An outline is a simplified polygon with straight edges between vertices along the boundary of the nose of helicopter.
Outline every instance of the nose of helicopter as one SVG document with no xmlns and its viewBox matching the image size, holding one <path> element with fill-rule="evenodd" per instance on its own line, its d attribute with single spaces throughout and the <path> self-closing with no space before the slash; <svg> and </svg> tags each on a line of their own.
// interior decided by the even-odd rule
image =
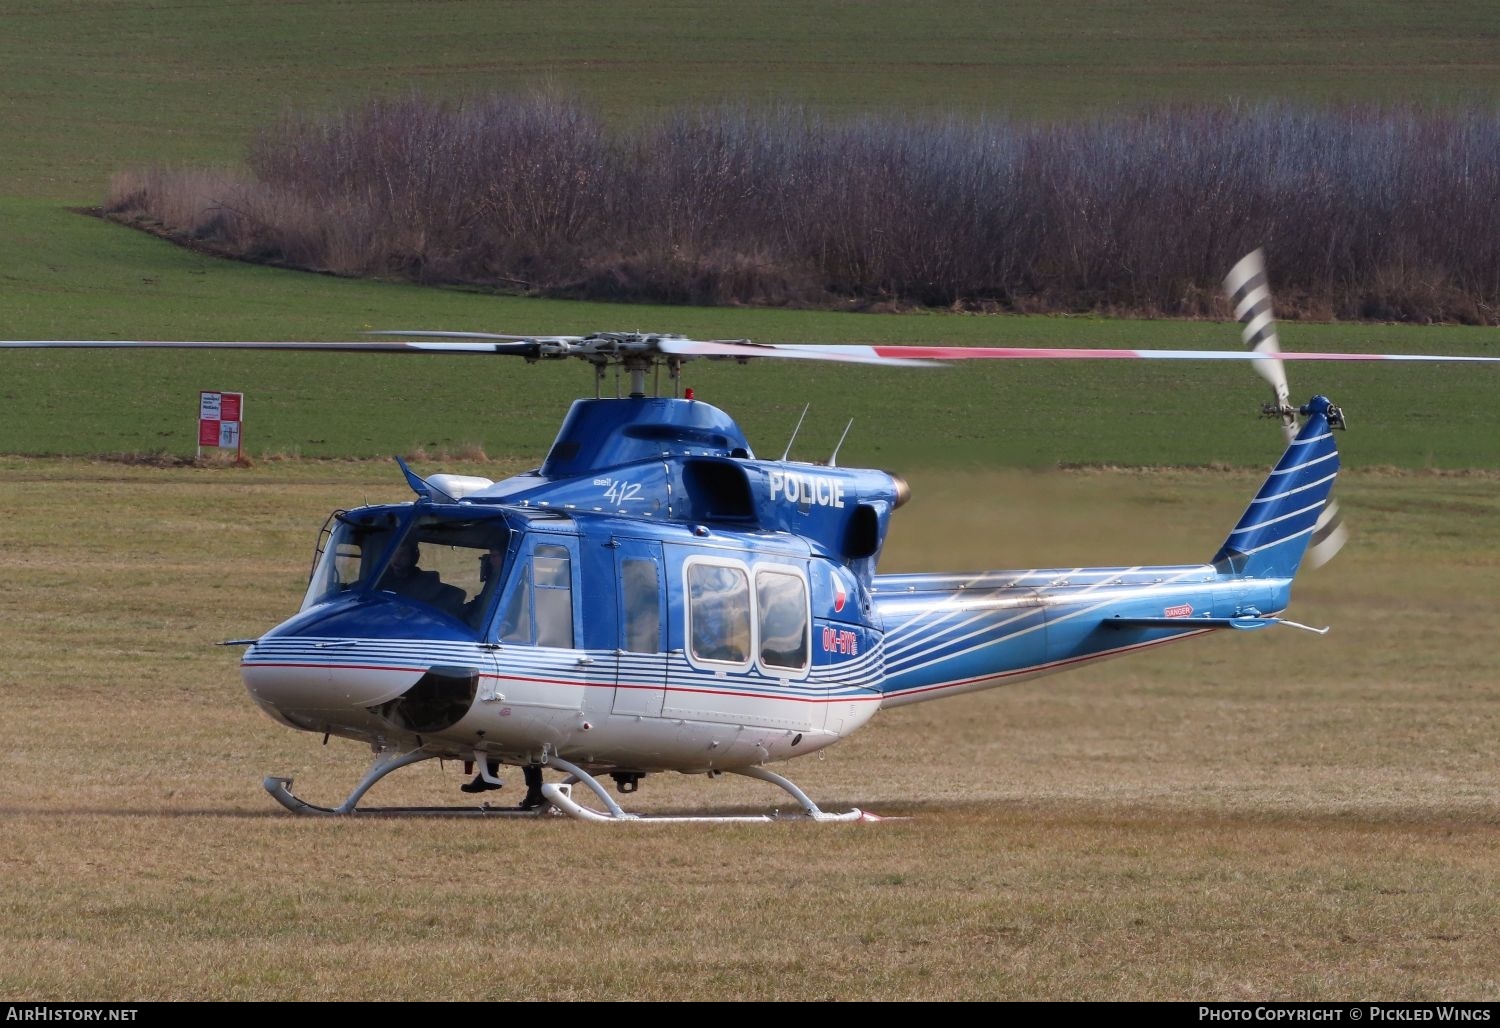
<svg viewBox="0 0 1500 1028">
<path fill-rule="evenodd" d="M 423 615 L 398 599 L 380 599 L 336 606 L 340 609 L 307 611 L 269 632 L 248 649 L 241 663 L 242 679 L 253 701 L 278 721 L 315 732 L 341 727 L 361 731 L 395 728 L 415 733 L 438 732 L 461 719 L 473 701 L 478 684 L 481 653 L 475 639 L 455 640 L 452 621 Z"/>
<path fill-rule="evenodd" d="M 391 662 L 392 656 L 373 653 L 366 641 L 292 637 L 259 642 L 247 652 L 240 668 L 247 691 L 258 704 L 278 708 L 327 708 L 370 707 L 394 700 L 406 692 L 422 675 L 427 668 Z"/>
</svg>

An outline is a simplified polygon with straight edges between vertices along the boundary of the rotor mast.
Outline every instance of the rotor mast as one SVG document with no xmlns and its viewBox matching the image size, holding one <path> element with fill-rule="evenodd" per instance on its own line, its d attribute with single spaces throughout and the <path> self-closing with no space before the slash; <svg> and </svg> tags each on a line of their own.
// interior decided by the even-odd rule
<svg viewBox="0 0 1500 1028">
<path fill-rule="evenodd" d="M 653 394 L 661 395 L 660 369 L 665 366 L 672 385 L 672 395 L 678 395 L 683 356 L 663 347 L 662 342 L 693 343 L 681 336 L 627 332 L 605 332 L 583 337 L 550 337 L 539 339 L 536 351 L 528 356 L 530 360 L 575 357 L 588 361 L 595 369 L 595 399 L 602 398 L 606 369 L 614 367 L 616 371 L 616 395 L 619 396 L 619 374 L 622 369 L 628 377 L 628 397 L 637 399 L 647 397 L 647 375 L 656 372 Z M 744 340 L 733 340 L 728 345 L 748 345 Z M 722 340 L 714 345 L 725 345 Z"/>
<path fill-rule="evenodd" d="M 629 355 L 623 358 L 622 363 L 629 376 L 629 397 L 633 399 L 645 398 L 645 386 L 647 373 L 653 362 L 650 358 L 643 355 Z"/>
</svg>

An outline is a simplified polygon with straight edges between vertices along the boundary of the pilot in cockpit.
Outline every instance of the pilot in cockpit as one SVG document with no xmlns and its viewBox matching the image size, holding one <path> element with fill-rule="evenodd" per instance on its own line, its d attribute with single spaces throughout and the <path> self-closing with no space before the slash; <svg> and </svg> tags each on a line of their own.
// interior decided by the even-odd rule
<svg viewBox="0 0 1500 1028">
<path fill-rule="evenodd" d="M 461 588 L 443 582 L 438 572 L 420 568 L 420 548 L 415 540 L 408 539 L 402 543 L 392 558 L 389 566 L 378 588 L 428 604 L 446 613 L 457 615 L 462 608 L 465 594 Z"/>
<path fill-rule="evenodd" d="M 480 621 L 483 617 L 493 595 L 500 585 L 506 553 L 504 546 L 499 544 L 492 544 L 487 551 L 479 554 L 479 579 L 482 586 L 472 599 L 464 605 L 462 613 L 463 619 L 475 628 L 482 628 Z"/>
</svg>

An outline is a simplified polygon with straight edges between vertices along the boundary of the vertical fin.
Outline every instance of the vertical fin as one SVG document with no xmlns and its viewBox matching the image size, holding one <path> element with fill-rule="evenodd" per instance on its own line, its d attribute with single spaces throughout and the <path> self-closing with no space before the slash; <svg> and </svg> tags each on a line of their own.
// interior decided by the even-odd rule
<svg viewBox="0 0 1500 1028">
<path fill-rule="evenodd" d="M 1248 578 L 1291 578 L 1295 573 L 1329 505 L 1329 497 L 1340 465 L 1329 421 L 1330 402 L 1322 396 L 1314 398 L 1303 410 L 1308 418 L 1212 561 L 1222 568 Z M 1342 529 L 1333 514 L 1323 524 L 1332 525 L 1325 538 L 1330 540 Z"/>
</svg>

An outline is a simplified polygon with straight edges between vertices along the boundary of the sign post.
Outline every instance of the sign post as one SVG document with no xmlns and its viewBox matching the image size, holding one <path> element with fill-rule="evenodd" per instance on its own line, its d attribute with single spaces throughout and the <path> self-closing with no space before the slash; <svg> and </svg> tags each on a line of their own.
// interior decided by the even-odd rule
<svg viewBox="0 0 1500 1028">
<path fill-rule="evenodd" d="M 202 459 L 204 446 L 236 449 L 236 462 L 243 462 L 243 435 L 242 431 L 244 400 L 242 392 L 200 391 L 197 458 Z"/>
</svg>

